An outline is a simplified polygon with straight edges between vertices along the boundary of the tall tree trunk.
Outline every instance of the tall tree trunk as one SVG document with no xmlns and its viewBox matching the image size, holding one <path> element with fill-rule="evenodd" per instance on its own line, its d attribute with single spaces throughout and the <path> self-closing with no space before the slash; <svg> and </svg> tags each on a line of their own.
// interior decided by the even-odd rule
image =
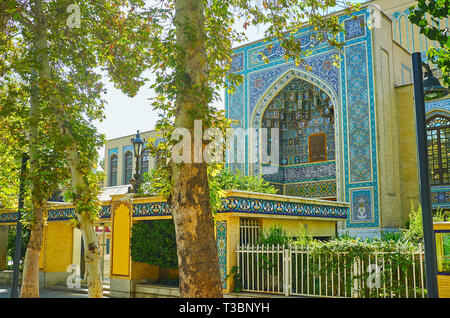
<svg viewBox="0 0 450 318">
<path fill-rule="evenodd" d="M 174 186 L 171 204 L 176 233 L 180 283 L 180 297 L 188 297 L 213 298 L 223 297 L 218 262 L 217 246 L 214 237 L 214 226 L 210 204 L 209 190 L 206 164 L 203 160 L 201 162 L 174 164 L 171 167 Z M 178 74 L 181 83 L 178 83 L 178 93 L 176 103 L 176 111 L 175 128 L 187 128 L 194 136 L 194 119 L 204 119 L 208 106 L 208 100 L 202 92 L 204 87 L 208 85 L 207 58 L 205 47 L 205 33 L 204 0 L 176 0 L 176 6 L 175 25 L 177 30 L 177 42 L 182 51 L 179 55 L 178 64 L 185 74 Z M 191 158 L 195 158 L 196 151 L 202 153 L 202 145 L 197 149 L 191 148 Z"/>
<path fill-rule="evenodd" d="M 70 138 L 70 143 L 66 148 L 72 179 L 72 185 L 76 191 L 75 198 L 86 198 L 85 193 L 89 193 L 89 186 L 85 181 L 82 173 L 80 156 L 77 147 L 77 143 L 73 135 L 70 123 L 66 119 L 63 106 L 59 97 L 55 92 L 54 87 L 50 87 L 52 80 L 51 70 L 48 55 L 46 22 L 41 0 L 35 0 L 36 20 L 35 46 L 36 46 L 39 69 L 39 77 L 42 88 L 47 92 L 50 99 L 49 105 L 53 110 L 60 129 L 62 134 Z M 85 244 L 85 258 L 87 266 L 87 273 L 88 295 L 91 298 L 103 298 L 103 293 L 100 268 L 100 254 L 92 217 L 87 213 L 77 213 L 77 218 L 81 225 L 81 229 Z M 90 211 L 93 215 L 99 211 Z M 73 204 L 77 207 L 77 201 Z"/>
<path fill-rule="evenodd" d="M 44 228 L 43 213 L 44 202 L 42 196 L 41 186 L 39 180 L 39 163 L 38 159 L 39 155 L 36 145 L 38 144 L 38 127 L 40 120 L 40 114 L 39 91 L 36 71 L 32 70 L 30 109 L 30 145 L 29 149 L 31 184 L 31 199 L 33 218 L 33 222 L 29 241 L 27 247 L 24 262 L 21 291 L 20 297 L 25 298 L 32 298 L 39 297 L 39 256 L 41 248 Z"/>
</svg>

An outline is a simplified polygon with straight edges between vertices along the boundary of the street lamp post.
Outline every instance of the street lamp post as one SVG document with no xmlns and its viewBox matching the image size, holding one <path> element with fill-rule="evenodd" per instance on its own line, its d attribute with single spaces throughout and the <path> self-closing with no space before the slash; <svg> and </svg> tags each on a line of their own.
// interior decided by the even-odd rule
<svg viewBox="0 0 450 318">
<path fill-rule="evenodd" d="M 28 157 L 25 153 L 22 157 L 22 160 L 20 176 L 19 194 L 18 209 L 16 229 L 15 250 L 13 264 L 13 276 L 11 289 L 10 294 L 10 298 L 18 298 L 19 294 L 18 281 L 20 268 L 21 250 L 22 224 L 20 220 L 21 218 L 21 211 L 23 208 L 23 203 L 25 180 L 25 173 Z"/>
<path fill-rule="evenodd" d="M 140 185 L 142 182 L 141 176 L 139 173 L 139 160 L 141 157 L 143 153 L 144 146 L 145 140 L 140 137 L 140 135 L 139 130 L 138 130 L 135 138 L 131 139 L 131 141 L 133 145 L 135 158 L 136 158 L 136 171 L 133 178 L 130 183 L 132 183 L 133 189 L 132 187 L 132 192 L 137 193 Z"/>
<path fill-rule="evenodd" d="M 422 65 L 423 64 L 421 53 L 417 52 L 412 54 L 414 89 L 414 93 L 416 121 L 418 152 L 420 187 L 420 197 L 422 209 L 424 245 L 426 272 L 426 278 L 427 296 L 430 298 L 438 298 L 437 273 L 436 250 L 433 229 L 433 222 L 428 165 L 428 150 L 426 126 L 425 99 L 429 100 L 445 96 L 448 92 L 442 87 L 437 79 L 433 77 L 431 70 L 428 65 L 425 81 L 423 78 Z"/>
</svg>

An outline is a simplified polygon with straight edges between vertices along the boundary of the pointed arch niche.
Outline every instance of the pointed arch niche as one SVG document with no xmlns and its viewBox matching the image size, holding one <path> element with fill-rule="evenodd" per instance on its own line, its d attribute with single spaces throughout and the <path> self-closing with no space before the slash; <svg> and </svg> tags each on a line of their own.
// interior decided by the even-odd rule
<svg viewBox="0 0 450 318">
<path fill-rule="evenodd" d="M 335 200 L 339 198 L 338 193 L 338 163 L 339 154 L 338 147 L 338 131 L 334 128 L 341 126 L 334 123 L 338 122 L 338 100 L 332 90 L 324 83 L 310 74 L 299 70 L 289 70 L 267 91 L 256 106 L 252 119 L 252 142 L 250 155 L 253 175 L 261 174 L 264 178 L 279 189 L 279 194 L 292 196 Z M 270 156 L 271 139 L 270 128 L 279 128 L 279 163 L 273 163 L 261 162 L 262 154 L 262 138 L 259 132 L 262 127 L 268 129 L 269 142 L 265 151 Z"/>
</svg>

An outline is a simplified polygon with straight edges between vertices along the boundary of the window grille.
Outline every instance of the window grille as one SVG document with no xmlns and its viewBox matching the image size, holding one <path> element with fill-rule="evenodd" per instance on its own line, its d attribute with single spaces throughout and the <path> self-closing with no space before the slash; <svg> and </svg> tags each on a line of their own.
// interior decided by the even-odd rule
<svg viewBox="0 0 450 318">
<path fill-rule="evenodd" d="M 125 155 L 125 162 L 124 167 L 125 171 L 124 176 L 124 184 L 128 184 L 132 178 L 132 165 L 133 155 L 129 150 Z"/>
<path fill-rule="evenodd" d="M 256 245 L 259 239 L 260 231 L 260 223 L 258 219 L 248 218 L 241 218 L 240 221 L 240 246 L 245 245 L 243 246 L 250 245 Z"/>
<path fill-rule="evenodd" d="M 430 185 L 446 185 L 450 184 L 449 158 L 450 158 L 450 119 L 442 116 L 435 116 L 428 121 L 427 126 L 428 157 L 429 161 L 430 181 Z"/>
<path fill-rule="evenodd" d="M 118 162 L 118 158 L 116 154 L 113 154 L 110 158 L 110 186 L 117 186 L 117 174 Z"/>
<path fill-rule="evenodd" d="M 142 174 L 143 175 L 149 171 L 149 155 L 148 150 L 145 150 L 143 153 L 141 160 Z"/>
</svg>

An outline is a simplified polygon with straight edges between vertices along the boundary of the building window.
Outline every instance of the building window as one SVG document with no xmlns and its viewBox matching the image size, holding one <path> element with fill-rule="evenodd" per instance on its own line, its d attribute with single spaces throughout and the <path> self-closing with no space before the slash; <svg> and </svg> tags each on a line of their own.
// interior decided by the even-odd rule
<svg viewBox="0 0 450 318">
<path fill-rule="evenodd" d="M 258 219 L 250 218 L 240 218 L 240 246 L 255 245 L 256 245 L 259 239 L 260 233 L 260 223 Z"/>
<path fill-rule="evenodd" d="M 326 134 L 324 133 L 318 133 L 316 134 L 312 134 L 309 138 L 308 144 L 309 148 L 309 162 L 327 161 L 327 149 Z"/>
<path fill-rule="evenodd" d="M 430 119 L 427 124 L 428 157 L 429 161 L 430 177 L 430 185 L 445 185 L 450 184 L 449 162 L 448 162 L 450 155 L 450 120 L 448 117 L 440 116 L 435 116 Z"/>
<path fill-rule="evenodd" d="M 148 150 L 144 150 L 141 160 L 142 174 L 143 175 L 149 171 L 149 155 Z"/>
<path fill-rule="evenodd" d="M 116 154 L 113 154 L 110 158 L 110 186 L 117 186 L 117 176 L 118 162 L 118 158 Z"/>
<path fill-rule="evenodd" d="M 133 155 L 131 151 L 127 151 L 125 154 L 124 169 L 124 184 L 128 184 L 132 178 L 132 165 Z"/>
</svg>

